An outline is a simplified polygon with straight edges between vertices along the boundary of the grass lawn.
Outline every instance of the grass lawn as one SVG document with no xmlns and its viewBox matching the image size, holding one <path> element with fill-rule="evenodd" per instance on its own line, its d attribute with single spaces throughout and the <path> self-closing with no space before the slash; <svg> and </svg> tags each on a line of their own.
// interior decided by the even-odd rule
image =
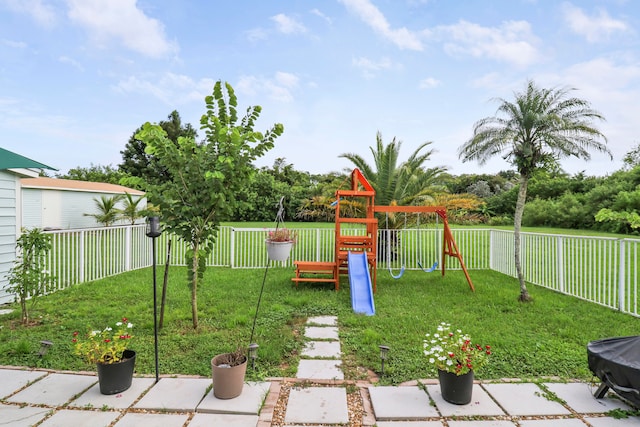
<svg viewBox="0 0 640 427">
<path fill-rule="evenodd" d="M 494 353 L 491 362 L 475 376 L 479 378 L 558 376 L 562 378 L 591 379 L 586 358 L 587 341 L 612 336 L 637 335 L 640 330 L 640 319 L 531 285 L 529 290 L 536 301 L 529 304 L 517 303 L 518 288 L 516 280 L 492 271 L 470 271 L 477 292 L 471 292 L 461 272 L 451 271 L 443 278 L 439 273 L 407 272 L 396 281 L 384 269 L 378 272 L 378 291 L 375 296 L 376 314 L 370 317 L 354 314 L 351 309 L 348 281 L 343 277 L 339 293 L 328 287 L 301 284 L 297 289 L 291 282 L 292 268 L 269 268 L 257 323 L 255 340 L 260 346 L 256 370 L 248 373 L 248 379 L 294 375 L 303 343 L 301 329 L 307 317 L 315 315 L 338 315 L 346 378 L 365 378 L 367 370 L 379 371 L 380 365 L 378 344 L 386 344 L 391 348 L 385 368 L 384 383 L 397 383 L 418 378 L 436 377 L 436 373 L 426 362 L 422 352 L 422 337 L 444 321 L 470 334 L 475 342 L 491 345 Z M 32 366 L 66 370 L 95 370 L 72 353 L 72 332 L 103 328 L 124 316 L 134 323 L 134 349 L 138 352 L 137 373 L 154 373 L 153 339 L 152 270 L 144 269 L 72 287 L 41 298 L 31 313 L 36 325 L 24 327 L 19 324 L 19 306 L 12 314 L 0 316 L 0 365 Z M 256 305 L 265 269 L 209 268 L 198 294 L 200 328 L 193 330 L 191 320 L 190 294 L 184 268 L 172 267 L 169 276 L 169 288 L 164 324 L 159 336 L 160 374 L 179 374 L 210 375 L 210 360 L 214 355 L 248 345 Z M 52 340 L 55 344 L 44 358 L 37 357 L 40 340 Z M 158 267 L 159 295 L 163 268 Z"/>
</svg>

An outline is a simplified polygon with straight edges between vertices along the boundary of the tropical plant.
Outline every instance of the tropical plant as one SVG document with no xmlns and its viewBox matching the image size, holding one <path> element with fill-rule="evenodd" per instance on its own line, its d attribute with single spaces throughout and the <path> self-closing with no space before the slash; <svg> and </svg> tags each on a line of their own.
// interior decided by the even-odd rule
<svg viewBox="0 0 640 427">
<path fill-rule="evenodd" d="M 283 131 L 283 124 L 276 124 L 264 133 L 253 130 L 261 111 L 261 106 L 248 107 L 245 117 L 239 120 L 237 112 L 237 98 L 231 85 L 220 81 L 214 84 L 213 94 L 205 98 L 206 112 L 201 118 L 201 127 L 205 132 L 205 140 L 199 144 L 193 136 L 179 137 L 177 142 L 171 141 L 160 126 L 145 123 L 136 137 L 146 144 L 146 153 L 155 156 L 159 164 L 169 172 L 169 179 L 150 183 L 146 196 L 152 204 L 159 207 L 161 218 L 166 230 L 175 234 L 190 246 L 185 258 L 188 266 L 188 280 L 191 291 L 192 320 L 194 329 L 198 327 L 197 290 L 205 270 L 207 257 L 210 253 L 221 221 L 230 219 L 238 203 L 237 196 L 254 171 L 252 162 L 272 148 L 276 139 Z"/>
<path fill-rule="evenodd" d="M 539 88 L 533 81 L 529 81 L 524 92 L 515 92 L 513 102 L 498 97 L 499 107 L 495 116 L 484 118 L 475 123 L 473 136 L 459 148 L 459 157 L 464 161 L 477 160 L 481 165 L 497 154 L 502 154 L 505 159 L 515 166 L 520 176 L 519 188 L 514 217 L 514 260 L 520 287 L 519 300 L 528 302 L 531 298 L 526 287 L 521 263 L 520 244 L 521 223 L 527 196 L 527 184 L 535 171 L 557 165 L 559 158 L 572 156 L 590 160 L 590 150 L 608 154 L 612 158 L 611 153 L 606 145 L 606 137 L 591 123 L 595 120 L 604 120 L 603 116 L 591 107 L 587 101 L 568 96 L 573 89 L 566 88 L 556 89 Z"/>
<path fill-rule="evenodd" d="M 122 199 L 123 195 L 120 194 L 110 197 L 103 195 L 98 198 L 93 198 L 97 212 L 98 213 L 85 213 L 84 216 L 89 216 L 94 218 L 98 222 L 102 224 L 106 227 L 113 225 L 120 217 L 120 211 L 117 207 L 117 203 Z"/>
<path fill-rule="evenodd" d="M 376 191 L 375 205 L 405 205 L 420 204 L 433 188 L 436 178 L 447 169 L 443 167 L 423 168 L 424 163 L 429 160 L 434 151 L 432 150 L 422 151 L 433 143 L 428 141 L 420 145 L 409 157 L 405 162 L 399 163 L 399 155 L 402 142 L 395 139 L 385 146 L 380 131 L 376 135 L 376 147 L 369 147 L 374 158 L 374 165 L 369 165 L 361 155 L 353 153 L 345 153 L 338 156 L 349 159 L 363 174 Z M 394 221 L 391 214 L 388 222 L 381 218 L 379 223 L 380 227 L 386 222 L 390 229 L 401 225 L 402 221 Z"/>
<path fill-rule="evenodd" d="M 96 330 L 90 329 L 84 337 L 77 331 L 73 332 L 72 344 L 74 344 L 75 354 L 84 358 L 87 362 L 92 363 L 112 364 L 119 362 L 123 359 L 123 353 L 128 347 L 133 337 L 131 333 L 133 325 L 127 318 L 122 318 L 121 321 L 116 322 L 114 327 L 108 326 L 101 330 Z"/>
<path fill-rule="evenodd" d="M 29 305 L 26 301 L 31 300 L 31 308 L 36 302 L 38 297 L 46 292 L 46 288 L 55 281 L 55 277 L 51 276 L 46 270 L 46 258 L 51 248 L 51 236 L 43 233 L 40 229 L 34 228 L 30 230 L 23 229 L 21 235 L 17 240 L 16 245 L 18 256 L 14 266 L 9 270 L 8 277 L 9 286 L 6 288 L 10 292 L 15 293 L 21 308 L 21 320 L 24 325 L 29 324 Z"/>
<path fill-rule="evenodd" d="M 139 205 L 143 198 L 144 197 L 139 197 L 135 199 L 133 197 L 130 193 L 127 192 L 123 201 L 123 208 L 119 211 L 120 217 L 128 221 L 131 225 L 135 224 L 136 220 L 143 217 L 143 211 L 139 209 L 138 205 Z"/>
</svg>

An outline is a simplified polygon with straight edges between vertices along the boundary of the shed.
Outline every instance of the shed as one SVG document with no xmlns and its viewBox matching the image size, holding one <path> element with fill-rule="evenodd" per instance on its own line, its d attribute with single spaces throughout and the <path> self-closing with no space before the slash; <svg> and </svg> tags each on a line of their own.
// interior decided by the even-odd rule
<svg viewBox="0 0 640 427">
<path fill-rule="evenodd" d="M 31 228 L 36 227 L 44 229 L 71 229 L 97 227 L 103 226 L 92 217 L 85 215 L 99 213 L 95 203 L 102 196 L 111 197 L 128 193 L 135 199 L 144 197 L 144 192 L 123 186 L 114 184 L 61 179 L 42 177 L 35 178 L 25 178 L 21 180 L 22 193 L 23 227 Z M 146 205 L 146 199 L 139 203 L 139 209 L 144 209 Z M 117 207 L 122 208 L 124 203 L 120 201 Z M 144 218 L 138 221 L 144 223 Z M 120 220 L 119 224 L 126 224 Z"/>
<path fill-rule="evenodd" d="M 37 177 L 41 169 L 57 170 L 49 166 L 22 156 L 13 152 L 0 148 L 0 304 L 12 301 L 14 296 L 5 291 L 8 284 L 8 271 L 13 267 L 16 256 L 15 245 L 22 226 L 21 220 L 22 214 L 22 203 L 20 184 L 21 178 Z"/>
</svg>

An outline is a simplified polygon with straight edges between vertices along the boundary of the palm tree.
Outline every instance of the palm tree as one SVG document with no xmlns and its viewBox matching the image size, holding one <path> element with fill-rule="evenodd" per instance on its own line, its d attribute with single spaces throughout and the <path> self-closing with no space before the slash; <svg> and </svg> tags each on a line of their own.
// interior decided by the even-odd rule
<svg viewBox="0 0 640 427">
<path fill-rule="evenodd" d="M 384 145 L 380 131 L 376 136 L 376 147 L 370 147 L 374 160 L 374 165 L 370 166 L 360 154 L 346 153 L 339 156 L 348 159 L 358 167 L 376 191 L 375 205 L 407 205 L 414 204 L 427 194 L 437 177 L 447 169 L 443 167 L 423 168 L 423 164 L 429 160 L 435 150 L 430 150 L 420 153 L 424 148 L 429 146 L 433 142 L 425 142 L 418 147 L 405 162 L 398 164 L 399 153 L 402 143 L 394 138 L 388 145 Z"/>
<path fill-rule="evenodd" d="M 129 221 L 131 225 L 134 225 L 137 219 L 141 218 L 143 215 L 142 211 L 137 208 L 143 197 L 139 197 L 135 200 L 132 195 L 125 191 L 125 198 L 123 202 L 123 209 L 120 210 L 119 213 L 123 219 L 125 219 Z"/>
<path fill-rule="evenodd" d="M 93 199 L 98 213 L 90 214 L 85 214 L 83 215 L 93 217 L 97 222 L 102 223 L 106 227 L 111 226 L 114 222 L 118 220 L 120 213 L 116 206 L 118 202 L 122 199 L 122 195 L 119 194 L 112 197 L 102 196 Z"/>
<path fill-rule="evenodd" d="M 528 181 L 536 170 L 545 169 L 552 165 L 557 165 L 559 158 L 572 156 L 587 160 L 591 157 L 589 152 L 594 150 L 612 156 L 606 145 L 607 138 L 592 124 L 594 120 L 604 120 L 603 116 L 591 107 L 587 101 L 569 96 L 570 92 L 574 90 L 569 88 L 551 89 L 538 88 L 533 81 L 528 81 L 526 91 L 519 93 L 514 93 L 515 101 L 511 102 L 501 98 L 497 99 L 499 105 L 496 116 L 484 118 L 475 123 L 473 137 L 464 143 L 459 150 L 459 157 L 464 161 L 477 160 L 481 165 L 496 154 L 500 154 L 516 168 L 520 176 L 519 189 L 514 218 L 514 244 L 515 264 L 520 287 L 520 301 L 527 301 L 531 299 L 525 284 L 520 258 L 520 238 L 521 222 L 526 200 Z"/>
</svg>

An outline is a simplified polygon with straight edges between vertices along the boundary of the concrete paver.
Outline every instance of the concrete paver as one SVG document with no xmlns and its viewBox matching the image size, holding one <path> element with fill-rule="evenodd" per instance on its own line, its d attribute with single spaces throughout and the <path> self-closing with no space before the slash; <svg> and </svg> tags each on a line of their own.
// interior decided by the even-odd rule
<svg viewBox="0 0 640 427">
<path fill-rule="evenodd" d="M 219 399 L 215 397 L 212 389 L 197 407 L 197 412 L 202 413 L 234 414 L 247 415 L 258 415 L 262 404 L 269 391 L 271 383 L 267 382 L 252 382 L 244 384 L 241 395 L 232 399 Z"/>
<path fill-rule="evenodd" d="M 523 416 L 530 415 L 568 415 L 571 413 L 559 403 L 555 401 L 549 400 L 543 396 L 544 391 L 534 383 L 505 383 L 503 384 L 482 384 L 483 388 L 498 401 L 507 413 L 511 415 L 519 415 Z"/>
<path fill-rule="evenodd" d="M 39 425 L 42 427 L 67 427 L 71 426 L 78 427 L 109 427 L 121 414 L 118 412 L 101 412 L 77 410 L 60 410 L 52 416 Z"/>
<path fill-rule="evenodd" d="M 565 419 L 555 419 L 533 420 L 522 420 L 519 422 L 521 427 L 586 427 L 585 423 L 578 419 L 572 418 Z"/>
<path fill-rule="evenodd" d="M 443 423 L 439 421 L 383 421 L 376 423 L 376 427 L 442 427 Z"/>
<path fill-rule="evenodd" d="M 204 398 L 207 388 L 212 385 L 212 380 L 208 379 L 176 378 L 161 378 L 138 403 L 133 406 L 137 409 L 144 409 L 162 411 L 176 411 L 195 412 L 196 408 Z"/>
<path fill-rule="evenodd" d="M 37 371 L 15 370 L 7 369 L 2 371 L 2 380 L 0 383 L 0 398 L 5 398 L 19 390 L 28 384 L 33 382 L 47 375 L 47 372 Z"/>
<path fill-rule="evenodd" d="M 33 406 L 24 406 L 0 404 L 0 418 L 3 426 L 30 426 L 36 424 L 47 416 L 51 410 L 50 408 L 46 408 Z"/>
<path fill-rule="evenodd" d="M 448 421 L 449 427 L 513 427 L 517 425 L 513 422 L 504 420 L 467 420 L 463 421 L 459 420 L 452 421 Z"/>
<path fill-rule="evenodd" d="M 307 338 L 312 339 L 339 340 L 338 327 L 324 326 L 320 327 L 310 326 L 306 326 L 304 336 Z"/>
<path fill-rule="evenodd" d="M 337 324 L 337 317 L 335 316 L 313 316 L 315 317 L 310 317 L 308 318 L 306 323 L 310 325 L 336 326 Z"/>
<path fill-rule="evenodd" d="M 306 357 L 313 358 L 341 358 L 341 347 L 339 341 L 309 341 L 305 343 L 305 346 L 300 356 Z"/>
<path fill-rule="evenodd" d="M 433 400 L 440 413 L 444 416 L 505 416 L 504 411 L 494 402 L 486 391 L 478 384 L 473 384 L 472 399 L 468 405 L 457 405 L 446 402 L 442 397 L 439 384 L 426 386 L 427 392 Z"/>
<path fill-rule="evenodd" d="M 339 367 L 341 362 L 337 360 L 300 360 L 296 378 L 309 379 L 344 379 L 344 375 Z"/>
<path fill-rule="evenodd" d="M 640 425 L 640 417 L 632 417 L 620 419 L 616 419 L 609 417 L 586 417 L 585 420 L 593 427 L 636 427 Z"/>
<path fill-rule="evenodd" d="M 544 385 L 552 392 L 567 403 L 567 405 L 579 413 L 603 413 L 615 409 L 629 409 L 631 408 L 620 400 L 606 396 L 601 399 L 596 399 L 593 394 L 597 387 L 593 387 L 586 383 L 545 383 Z"/>
<path fill-rule="evenodd" d="M 154 413 L 150 414 L 138 413 L 126 413 L 115 425 L 115 427 L 156 427 L 160 426 L 165 427 L 183 427 L 187 421 L 189 416 L 186 414 L 160 414 Z"/>
<path fill-rule="evenodd" d="M 289 401 L 285 415 L 285 423 L 302 424 L 345 424 L 349 422 L 346 394 L 346 389 L 342 387 L 310 387 L 306 388 L 293 388 L 290 390 Z"/>
<path fill-rule="evenodd" d="M 12 402 L 18 402 L 32 404 L 41 404 L 55 406 L 59 406 L 65 404 L 75 396 L 82 392 L 98 381 L 97 377 L 84 375 L 66 374 L 52 373 L 16 394 L 6 400 Z"/>
<path fill-rule="evenodd" d="M 242 415 L 220 414 L 209 414 L 197 413 L 188 424 L 189 427 L 209 427 L 213 426 L 236 427 L 255 427 L 259 419 L 258 415 Z"/>
<path fill-rule="evenodd" d="M 438 417 L 439 415 L 435 407 L 430 404 L 429 396 L 420 388 L 411 386 L 403 387 L 382 386 L 376 387 L 372 386 L 368 388 L 375 415 L 377 420 L 405 420 L 418 419 L 432 417 Z"/>
<path fill-rule="evenodd" d="M 98 409 L 105 408 L 125 409 L 131 406 L 140 396 L 154 384 L 155 379 L 151 378 L 133 378 L 131 387 L 124 392 L 112 395 L 104 395 L 100 393 L 99 384 L 97 383 L 69 404 L 69 407 L 89 408 L 89 407 Z"/>
</svg>

